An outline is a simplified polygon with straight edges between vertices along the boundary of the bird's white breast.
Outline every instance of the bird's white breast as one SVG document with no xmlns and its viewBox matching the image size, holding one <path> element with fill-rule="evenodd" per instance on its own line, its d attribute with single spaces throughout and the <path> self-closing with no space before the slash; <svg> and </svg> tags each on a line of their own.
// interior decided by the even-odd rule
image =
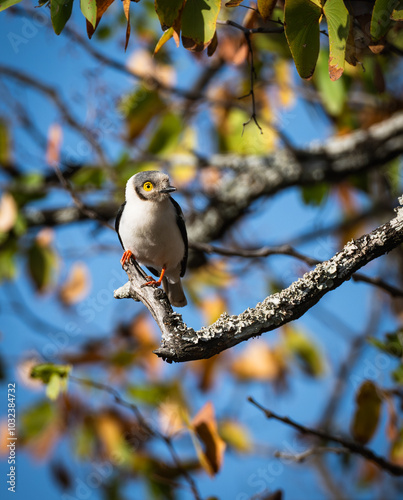
<svg viewBox="0 0 403 500">
<path fill-rule="evenodd" d="M 146 201 L 136 198 L 127 202 L 122 214 L 119 226 L 119 234 L 122 240 L 125 250 L 130 250 L 142 265 L 154 267 L 159 271 L 166 266 L 166 276 L 177 282 L 180 274 L 180 263 L 184 255 L 185 249 L 181 233 L 177 224 L 175 208 L 169 198 L 160 202 Z"/>
</svg>

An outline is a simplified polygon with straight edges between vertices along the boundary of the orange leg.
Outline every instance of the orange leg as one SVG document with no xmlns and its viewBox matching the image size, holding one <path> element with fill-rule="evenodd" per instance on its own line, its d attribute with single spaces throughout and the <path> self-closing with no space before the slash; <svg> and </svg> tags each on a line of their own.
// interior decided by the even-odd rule
<svg viewBox="0 0 403 500">
<path fill-rule="evenodd" d="M 152 279 L 140 286 L 143 287 L 151 285 L 155 285 L 160 286 L 161 283 L 165 273 L 166 268 L 164 267 L 163 267 L 159 278 L 158 281 L 155 280 L 150 277 L 147 277 Z"/>
<path fill-rule="evenodd" d="M 131 257 L 135 258 L 131 251 L 130 250 L 126 250 L 123 254 L 121 259 L 120 262 L 123 267 L 124 265 Z"/>
</svg>

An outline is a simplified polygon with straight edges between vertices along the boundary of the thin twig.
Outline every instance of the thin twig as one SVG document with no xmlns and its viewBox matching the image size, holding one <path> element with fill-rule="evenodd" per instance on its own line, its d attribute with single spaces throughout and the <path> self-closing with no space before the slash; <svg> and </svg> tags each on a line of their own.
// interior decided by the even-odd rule
<svg viewBox="0 0 403 500">
<path fill-rule="evenodd" d="M 275 419 L 295 429 L 305 435 L 310 435 L 321 439 L 321 440 L 334 442 L 339 444 L 350 451 L 350 452 L 361 456 L 377 465 L 377 466 L 395 476 L 403 476 L 403 468 L 387 460 L 383 457 L 376 454 L 370 449 L 356 442 L 319 430 L 310 428 L 300 424 L 289 418 L 290 417 L 281 416 L 267 409 L 254 400 L 252 397 L 248 397 L 248 401 L 262 411 L 268 419 Z"/>
<path fill-rule="evenodd" d="M 114 231 L 113 226 L 106 221 L 101 218 L 99 214 L 85 205 L 74 190 L 71 185 L 68 181 L 64 176 L 61 170 L 58 165 L 54 162 L 52 165 L 59 180 L 61 184 L 69 193 L 74 203 L 81 213 L 85 216 L 100 223 L 104 226 Z"/>
<path fill-rule="evenodd" d="M 271 247 L 266 246 L 259 249 L 244 249 L 240 248 L 234 249 L 220 247 L 206 243 L 192 242 L 188 246 L 196 250 L 211 254 L 214 253 L 226 256 L 249 258 L 260 258 L 275 255 L 284 255 L 293 257 L 306 263 L 307 265 L 312 266 L 316 265 L 322 261 L 309 257 L 299 252 L 289 245 L 283 245 Z M 379 277 L 372 278 L 361 273 L 355 273 L 352 277 L 354 281 L 366 283 L 382 289 L 394 297 L 403 297 L 403 290 L 387 283 Z"/>
<path fill-rule="evenodd" d="M 70 375 L 68 379 L 81 385 L 85 385 L 105 392 L 113 396 L 116 403 L 131 410 L 134 414 L 139 423 L 146 431 L 150 435 L 163 441 L 166 445 L 177 468 L 182 474 L 185 479 L 188 483 L 194 496 L 195 500 L 201 500 L 202 498 L 192 477 L 182 464 L 173 444 L 171 437 L 166 435 L 149 425 L 139 409 L 136 405 L 125 400 L 116 389 L 108 385 L 91 380 Z"/>
<path fill-rule="evenodd" d="M 313 447 L 306 450 L 300 453 L 295 454 L 291 454 L 280 451 L 276 451 L 273 455 L 277 458 L 280 458 L 285 460 L 294 461 L 299 463 L 303 462 L 307 458 L 313 455 L 321 454 L 325 453 L 346 454 L 350 453 L 349 448 L 335 447 L 317 446 L 319 447 Z"/>
</svg>

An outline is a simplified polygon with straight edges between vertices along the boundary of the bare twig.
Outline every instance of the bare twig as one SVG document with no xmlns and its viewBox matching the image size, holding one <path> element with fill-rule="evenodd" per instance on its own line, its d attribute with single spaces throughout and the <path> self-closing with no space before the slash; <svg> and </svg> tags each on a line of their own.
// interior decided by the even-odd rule
<svg viewBox="0 0 403 500">
<path fill-rule="evenodd" d="M 177 468 L 182 474 L 189 485 L 195 499 L 196 500 L 201 500 L 201 496 L 197 488 L 195 481 L 189 473 L 183 466 L 173 444 L 171 437 L 162 433 L 157 429 L 153 428 L 146 420 L 139 409 L 136 405 L 125 400 L 116 389 L 108 385 L 91 380 L 70 375 L 68 379 L 81 385 L 85 385 L 105 392 L 113 396 L 116 403 L 131 410 L 135 416 L 138 422 L 148 434 L 163 441 L 166 445 Z"/>
<path fill-rule="evenodd" d="M 100 216 L 100 214 L 86 206 L 79 197 L 69 182 L 64 176 L 58 165 L 54 162 L 52 165 L 59 180 L 64 189 L 69 192 L 74 203 L 79 210 L 82 214 L 90 219 L 95 220 L 100 223 L 104 226 L 114 231 L 113 225 L 111 225 Z"/>
<path fill-rule="evenodd" d="M 334 447 L 319 446 L 310 448 L 300 453 L 294 454 L 287 453 L 280 451 L 276 451 L 274 454 L 275 457 L 290 461 L 292 461 L 300 463 L 304 461 L 309 457 L 315 455 L 327 453 L 342 454 L 346 454 L 351 453 L 349 449 L 345 447 Z"/>
<path fill-rule="evenodd" d="M 291 427 L 303 434 L 313 436 L 321 439 L 321 440 L 334 442 L 339 444 L 350 452 L 359 455 L 372 462 L 382 469 L 395 476 L 403 476 L 403 468 L 387 460 L 383 457 L 376 454 L 370 449 L 356 442 L 319 430 L 310 428 L 302 425 L 289 418 L 290 417 L 281 416 L 267 409 L 257 402 L 251 397 L 248 398 L 249 403 L 250 402 L 265 414 L 266 418 L 278 420 Z"/>
<path fill-rule="evenodd" d="M 271 247 L 266 246 L 258 249 L 244 249 L 240 248 L 234 249 L 225 248 L 205 243 L 191 242 L 189 247 L 209 254 L 214 253 L 226 256 L 249 258 L 259 258 L 274 255 L 284 255 L 293 257 L 306 263 L 307 265 L 312 266 L 316 265 L 320 263 L 319 259 L 314 259 L 299 252 L 290 246 L 286 245 Z M 403 290 L 387 283 L 380 278 L 374 278 L 364 275 L 361 273 L 356 273 L 352 275 L 354 281 L 367 283 L 379 288 L 390 294 L 393 297 L 403 297 Z"/>
</svg>

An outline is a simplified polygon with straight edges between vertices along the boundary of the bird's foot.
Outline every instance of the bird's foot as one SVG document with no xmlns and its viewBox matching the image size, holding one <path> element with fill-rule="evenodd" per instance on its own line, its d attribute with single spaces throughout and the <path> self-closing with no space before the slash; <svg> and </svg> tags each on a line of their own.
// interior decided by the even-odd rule
<svg viewBox="0 0 403 500">
<path fill-rule="evenodd" d="M 133 256 L 133 260 L 135 258 L 133 254 L 130 250 L 126 250 L 123 254 L 121 259 L 120 262 L 122 266 L 124 266 L 126 262 L 132 258 Z"/>
<path fill-rule="evenodd" d="M 162 270 L 159 278 L 157 281 L 150 276 L 147 276 L 146 279 L 148 280 L 150 280 L 145 283 L 141 285 L 141 288 L 152 285 L 160 286 L 165 273 L 165 268 L 162 268 Z"/>
<path fill-rule="evenodd" d="M 148 281 L 145 283 L 141 285 L 141 289 L 142 288 L 146 286 L 154 285 L 158 286 L 162 283 L 161 282 L 160 280 L 157 281 L 150 276 L 147 276 Z"/>
</svg>

